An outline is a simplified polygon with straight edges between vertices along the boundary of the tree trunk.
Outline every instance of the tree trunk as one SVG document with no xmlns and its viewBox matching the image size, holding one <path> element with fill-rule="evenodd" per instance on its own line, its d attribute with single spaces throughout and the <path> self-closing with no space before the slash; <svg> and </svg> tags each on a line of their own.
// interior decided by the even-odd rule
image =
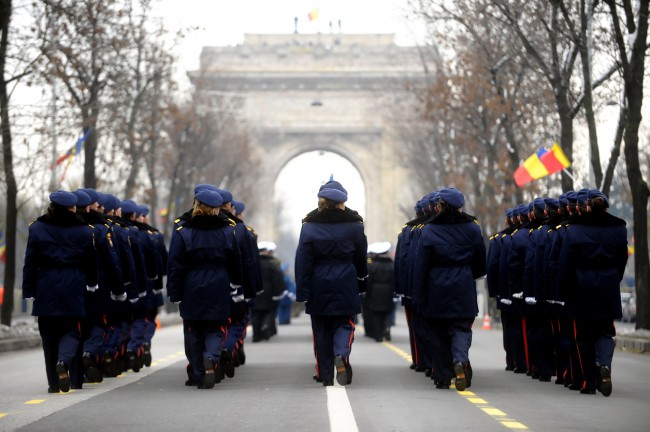
<svg viewBox="0 0 650 432">
<path fill-rule="evenodd" d="M 610 191 L 615 169 L 620 156 L 621 146 L 627 114 L 627 108 L 623 105 L 620 109 L 618 124 L 615 136 L 614 143 L 606 170 L 601 191 L 607 196 L 609 196 Z"/>
<path fill-rule="evenodd" d="M 6 57 L 8 42 L 8 33 L 12 11 L 12 0 L 0 0 L 0 30 L 2 34 L 0 42 L 0 114 L 3 156 L 5 174 L 7 187 L 6 210 L 6 223 L 4 235 L 5 247 L 4 295 L 3 294 L 0 322 L 5 325 L 11 326 L 14 303 L 14 293 L 16 258 L 17 195 L 17 186 L 13 168 L 12 138 L 10 128 L 9 101 L 5 76 Z"/>
<path fill-rule="evenodd" d="M 566 91 L 561 91 L 558 85 L 557 90 L 556 101 L 560 123 L 561 130 L 560 133 L 560 146 L 569 160 L 573 163 L 573 121 L 570 107 L 567 101 Z M 572 178 L 563 171 L 561 180 L 562 190 L 567 191 L 573 190 L 574 186 Z"/>
</svg>

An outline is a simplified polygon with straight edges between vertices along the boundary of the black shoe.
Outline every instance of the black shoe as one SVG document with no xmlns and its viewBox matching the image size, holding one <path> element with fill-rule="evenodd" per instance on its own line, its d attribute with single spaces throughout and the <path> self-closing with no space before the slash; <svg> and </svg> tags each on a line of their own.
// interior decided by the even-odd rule
<svg viewBox="0 0 650 432">
<path fill-rule="evenodd" d="M 551 382 L 551 377 L 549 376 L 540 376 L 539 379 L 540 382 Z"/>
<path fill-rule="evenodd" d="M 555 384 L 559 385 L 563 385 L 564 383 L 564 378 L 560 377 L 557 377 L 555 381 Z"/>
<path fill-rule="evenodd" d="M 149 367 L 151 366 L 152 360 L 151 349 L 149 344 L 145 343 L 144 345 L 143 343 L 143 350 L 142 361 L 144 366 Z"/>
<path fill-rule="evenodd" d="M 103 380 L 103 376 L 94 359 L 90 352 L 84 352 L 82 358 L 86 380 L 86 382 L 91 383 L 101 383 Z"/>
<path fill-rule="evenodd" d="M 450 382 L 435 382 L 435 385 L 436 389 L 449 389 L 450 387 Z"/>
<path fill-rule="evenodd" d="M 339 385 L 344 386 L 348 384 L 348 375 L 347 371 L 348 371 L 345 360 L 339 355 L 337 355 L 334 360 L 336 371 L 336 379 Z"/>
<path fill-rule="evenodd" d="M 464 391 L 467 385 L 466 378 L 465 368 L 461 362 L 454 362 L 454 372 L 456 376 L 455 381 L 455 387 L 457 391 Z"/>
<path fill-rule="evenodd" d="M 322 384 L 323 380 L 319 375 L 313 375 L 312 378 L 317 382 L 321 382 Z"/>
<path fill-rule="evenodd" d="M 113 357 L 109 353 L 105 353 L 102 357 L 101 364 L 102 369 L 102 373 L 104 377 L 116 377 L 119 373 L 117 369 L 117 364 Z"/>
<path fill-rule="evenodd" d="M 466 388 L 470 388 L 471 386 L 473 374 L 473 369 L 472 369 L 470 361 L 468 360 L 467 366 L 465 367 L 466 373 Z"/>
<path fill-rule="evenodd" d="M 217 363 L 215 367 L 215 383 L 220 383 L 224 378 L 225 380 L 225 374 L 221 365 L 221 363 Z"/>
<path fill-rule="evenodd" d="M 201 383 L 197 387 L 200 389 L 212 389 L 215 384 L 215 366 L 213 360 L 210 358 L 204 358 L 203 360 L 204 374 L 201 378 Z"/>
<path fill-rule="evenodd" d="M 515 367 L 513 370 L 514 373 L 517 374 L 525 374 L 527 373 L 526 369 Z"/>
<path fill-rule="evenodd" d="M 232 357 L 233 359 L 233 364 L 235 368 L 239 367 L 240 365 L 240 359 L 238 350 L 235 350 Z"/>
<path fill-rule="evenodd" d="M 425 371 L 425 376 L 429 378 L 432 376 L 433 370 L 431 368 L 427 368 Z"/>
<path fill-rule="evenodd" d="M 599 372 L 599 380 L 597 384 L 597 390 L 606 397 L 610 396 L 612 392 L 612 386 L 611 373 L 610 369 L 606 366 L 601 366 Z"/>
<path fill-rule="evenodd" d="M 69 392 L 70 388 L 70 378 L 67 367 L 65 365 L 62 361 L 59 361 L 56 366 L 56 372 L 58 376 L 59 387 L 60 391 L 65 393 Z"/>
<path fill-rule="evenodd" d="M 352 383 L 352 379 L 353 373 L 352 368 L 349 362 L 345 362 L 346 367 L 347 371 L 347 384 L 345 385 L 349 385 Z"/>
<path fill-rule="evenodd" d="M 334 384 L 333 379 L 323 379 L 322 381 L 322 385 L 325 386 L 333 386 Z"/>
<path fill-rule="evenodd" d="M 579 384 L 573 384 L 573 383 L 568 386 L 568 388 L 571 390 L 581 390 L 582 386 Z"/>
<path fill-rule="evenodd" d="M 387 341 L 391 341 L 391 334 L 389 329 L 386 329 L 383 334 L 383 338 Z"/>
<path fill-rule="evenodd" d="M 220 361 L 221 366 L 224 373 L 228 378 L 234 378 L 235 372 L 233 361 L 233 357 L 230 351 L 226 349 L 224 349 L 221 354 Z"/>
<path fill-rule="evenodd" d="M 426 368 L 422 366 L 417 365 L 414 369 L 417 372 L 425 372 L 426 370 Z"/>
<path fill-rule="evenodd" d="M 59 393 L 60 391 L 61 390 L 57 387 L 53 386 L 49 386 L 47 392 L 50 393 Z"/>
<path fill-rule="evenodd" d="M 246 357 L 243 346 L 241 346 L 238 350 L 239 357 L 239 361 L 240 365 L 244 365 L 246 361 Z"/>
<path fill-rule="evenodd" d="M 584 388 L 580 390 L 580 394 L 582 394 L 595 395 L 596 391 L 595 389 L 589 388 Z"/>
<path fill-rule="evenodd" d="M 506 366 L 505 369 L 505 371 L 514 371 L 515 367 L 514 369 L 514 366 Z"/>
<path fill-rule="evenodd" d="M 127 350 L 126 355 L 126 357 L 128 361 L 128 368 L 133 370 L 135 373 L 139 372 L 140 368 L 140 362 L 137 353 L 130 350 Z"/>
<path fill-rule="evenodd" d="M 413 363 L 408 367 L 412 370 L 415 370 L 417 366 L 415 365 L 417 364 Z"/>
</svg>

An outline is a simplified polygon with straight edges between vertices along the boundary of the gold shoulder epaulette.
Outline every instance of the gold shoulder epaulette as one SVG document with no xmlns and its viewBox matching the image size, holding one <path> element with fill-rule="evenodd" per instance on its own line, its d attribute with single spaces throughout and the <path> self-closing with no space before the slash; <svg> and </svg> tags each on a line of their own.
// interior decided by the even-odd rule
<svg viewBox="0 0 650 432">
<path fill-rule="evenodd" d="M 94 226 L 92 224 L 88 224 L 88 226 L 92 228 L 93 230 L 94 228 Z"/>
<path fill-rule="evenodd" d="M 540 225 L 537 229 L 537 230 L 541 230 L 543 226 L 544 225 Z"/>
<path fill-rule="evenodd" d="M 184 226 L 180 226 L 176 228 L 177 233 L 178 232 L 184 228 Z"/>
<path fill-rule="evenodd" d="M 529 234 L 533 232 L 535 230 L 532 228 L 530 229 L 529 230 Z"/>
<path fill-rule="evenodd" d="M 512 237 L 518 230 L 518 228 L 514 230 L 511 234 Z"/>
<path fill-rule="evenodd" d="M 560 229 L 562 226 L 562 224 L 560 224 L 556 226 L 555 229 Z"/>
<path fill-rule="evenodd" d="M 367 259 L 367 263 L 370 264 L 372 263 L 372 258 L 368 257 Z"/>
<path fill-rule="evenodd" d="M 480 225 L 477 219 L 473 219 L 473 220 L 475 224 L 480 226 Z"/>
<path fill-rule="evenodd" d="M 182 219 L 178 218 L 174 220 L 175 225 L 176 224 L 180 222 L 181 220 Z"/>
</svg>

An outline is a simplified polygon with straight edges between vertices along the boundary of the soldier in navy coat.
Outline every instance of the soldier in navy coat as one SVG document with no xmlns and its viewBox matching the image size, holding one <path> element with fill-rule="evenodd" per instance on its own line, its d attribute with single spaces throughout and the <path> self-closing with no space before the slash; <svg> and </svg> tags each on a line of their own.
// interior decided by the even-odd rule
<svg viewBox="0 0 650 432">
<path fill-rule="evenodd" d="M 168 258 L 168 274 L 167 291 L 171 301 L 180 305 L 180 313 L 188 330 L 185 336 L 190 338 L 190 361 L 194 376 L 201 378 L 198 388 L 212 389 L 216 381 L 215 367 L 220 358 L 227 321 L 231 307 L 231 299 L 243 299 L 241 287 L 242 274 L 239 248 L 234 231 L 234 223 L 219 217 L 219 208 L 223 202 L 221 195 L 213 190 L 204 189 L 197 193 L 192 217 L 179 227 L 171 242 Z"/>
<path fill-rule="evenodd" d="M 476 287 L 476 280 L 486 274 L 486 252 L 481 230 L 474 217 L 460 211 L 464 204 L 464 196 L 455 188 L 444 188 L 439 193 L 439 213 L 435 216 L 423 227 L 415 260 L 413 283 L 413 302 L 421 314 L 429 320 L 435 342 L 446 347 L 451 354 L 450 358 L 443 358 L 439 355 L 434 355 L 434 369 L 432 377 L 438 382 L 438 388 L 446 388 L 454 373 L 456 390 L 463 391 L 469 385 L 468 356 L 472 338 L 471 328 L 478 311 Z"/>
<path fill-rule="evenodd" d="M 69 370 L 73 362 L 79 343 L 80 335 L 79 330 L 80 320 L 84 315 L 84 295 L 87 290 L 97 289 L 97 268 L 96 253 L 93 241 L 93 229 L 76 215 L 77 196 L 69 192 L 60 190 L 49 195 L 51 202 L 46 213 L 30 226 L 23 271 L 23 298 L 34 300 L 32 315 L 37 316 L 44 351 L 46 371 L 50 393 L 68 392 L 71 385 Z"/>
<path fill-rule="evenodd" d="M 567 296 L 567 306 L 575 318 L 575 335 L 580 357 L 584 381 L 581 390 L 582 394 L 593 394 L 597 390 L 607 397 L 612 393 L 611 368 L 615 344 L 615 332 L 614 321 L 622 316 L 620 296 L 620 282 L 623 276 L 627 260 L 627 233 L 625 221 L 608 213 L 609 200 L 600 190 L 591 190 L 587 192 L 583 211 L 580 206 L 585 194 L 578 194 L 580 216 L 576 218 L 567 226 L 558 261 L 558 280 Z"/>
<path fill-rule="evenodd" d="M 360 294 L 366 292 L 367 266 L 367 243 L 362 218 L 357 212 L 346 207 L 347 192 L 339 182 L 331 180 L 320 187 L 318 194 L 318 208 L 311 212 L 304 218 L 296 254 L 295 268 L 297 292 L 297 301 L 306 303 L 306 313 L 311 315 L 312 326 L 317 363 L 317 374 L 322 380 L 324 387 L 333 385 L 334 366 L 336 368 L 336 380 L 341 385 L 351 384 L 352 370 L 349 359 L 354 333 L 354 316 L 360 313 Z"/>
</svg>

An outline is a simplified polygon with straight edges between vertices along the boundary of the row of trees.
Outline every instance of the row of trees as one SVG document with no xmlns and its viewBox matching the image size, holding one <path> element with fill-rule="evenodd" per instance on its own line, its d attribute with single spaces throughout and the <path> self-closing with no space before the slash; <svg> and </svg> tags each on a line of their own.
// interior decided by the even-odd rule
<svg viewBox="0 0 650 432">
<path fill-rule="evenodd" d="M 152 0 L 0 0 L 0 98 L 3 156 L 2 186 L 6 194 L 4 217 L 0 217 L 6 248 L 1 323 L 10 325 L 14 302 L 17 236 L 25 236 L 27 224 L 42 212 L 48 190 L 90 187 L 149 205 L 154 215 L 162 207 L 172 217 L 190 207 L 192 185 L 202 182 L 216 183 L 232 189 L 241 200 L 250 196 L 251 187 L 246 175 L 254 166 L 246 125 L 238 116 L 239 103 L 226 95 L 213 95 L 203 90 L 199 79 L 191 92 L 181 92 L 173 78 L 177 65 L 172 50 L 185 33 L 170 34 L 159 19 L 152 16 Z M 69 175 L 65 181 L 58 176 L 55 159 L 74 143 L 79 133 L 87 135 L 83 148 L 83 179 Z M 40 95 L 40 101 L 29 105 L 10 97 L 16 85 L 31 88 Z"/>
<path fill-rule="evenodd" d="M 503 223 L 504 209 L 541 195 L 558 195 L 563 191 L 585 187 L 601 189 L 605 194 L 631 197 L 633 221 L 635 250 L 634 260 L 638 313 L 637 328 L 650 328 L 650 263 L 648 257 L 648 179 L 650 150 L 639 146 L 639 133 L 643 97 L 648 20 L 648 0 L 584 0 L 531 2 L 524 0 L 410 0 L 411 13 L 427 22 L 430 43 L 423 51 L 423 63 L 430 79 L 414 88 L 419 100 L 417 117 L 401 107 L 397 115 L 408 116 L 401 121 L 406 149 L 404 161 L 426 192 L 442 184 L 454 184 L 466 191 L 487 232 L 496 232 Z M 562 172 L 560 185 L 547 178 L 518 189 L 514 183 L 513 173 L 523 160 L 544 145 L 549 147 L 558 141 L 568 158 L 574 162 L 573 172 L 586 181 L 574 185 L 574 177 Z M 598 134 L 598 116 L 611 115 L 612 105 L 618 107 L 618 127 L 611 142 L 603 143 Z M 588 131 L 587 148 L 577 148 L 576 136 L 577 126 Z M 621 199 L 613 199 L 622 214 Z M 610 154 L 602 154 L 601 148 L 611 149 Z"/>
</svg>

